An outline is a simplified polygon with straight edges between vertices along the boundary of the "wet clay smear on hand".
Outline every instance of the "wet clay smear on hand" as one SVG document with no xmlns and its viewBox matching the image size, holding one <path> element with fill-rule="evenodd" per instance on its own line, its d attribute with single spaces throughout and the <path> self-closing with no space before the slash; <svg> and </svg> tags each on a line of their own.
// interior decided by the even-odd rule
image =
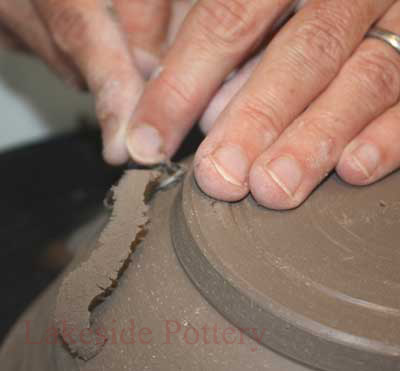
<svg viewBox="0 0 400 371">
<path fill-rule="evenodd" d="M 107 341 L 107 336 L 104 332 L 99 336 L 100 327 L 91 321 L 91 313 L 93 309 L 107 298 L 117 286 L 119 279 L 129 264 L 131 255 L 137 245 L 142 241 L 146 234 L 149 221 L 147 216 L 149 197 L 157 186 L 160 175 L 157 171 L 139 170 L 131 170 L 126 173 L 116 187 L 112 190 L 114 201 L 112 214 L 109 222 L 101 234 L 96 246 L 89 258 L 66 276 L 62 283 L 58 293 L 55 314 L 56 324 L 63 341 L 71 354 L 85 360 L 93 358 L 102 348 Z"/>
</svg>

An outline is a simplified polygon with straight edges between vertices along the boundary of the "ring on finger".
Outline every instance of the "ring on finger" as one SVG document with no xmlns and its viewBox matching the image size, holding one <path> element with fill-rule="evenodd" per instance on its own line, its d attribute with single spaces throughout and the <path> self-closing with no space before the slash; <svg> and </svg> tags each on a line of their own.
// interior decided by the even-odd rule
<svg viewBox="0 0 400 371">
<path fill-rule="evenodd" d="M 366 35 L 366 38 L 374 38 L 382 41 L 386 43 L 396 50 L 400 55 L 400 35 L 379 27 L 374 27 L 370 29 Z"/>
</svg>

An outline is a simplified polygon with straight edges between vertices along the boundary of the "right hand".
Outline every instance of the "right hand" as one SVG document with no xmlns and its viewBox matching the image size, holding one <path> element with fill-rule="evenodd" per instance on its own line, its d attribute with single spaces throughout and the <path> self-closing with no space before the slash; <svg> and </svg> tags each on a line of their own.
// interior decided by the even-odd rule
<svg viewBox="0 0 400 371">
<path fill-rule="evenodd" d="M 42 58 L 65 80 L 76 86 L 88 86 L 96 101 L 96 113 L 102 129 L 105 160 L 112 164 L 121 164 L 129 159 L 125 144 L 125 131 L 143 89 L 144 82 L 159 64 L 159 60 L 174 38 L 178 28 L 191 6 L 190 0 L 78 0 L 71 1 L 60 0 L 0 0 L 0 44 L 10 47 L 27 48 Z"/>
</svg>

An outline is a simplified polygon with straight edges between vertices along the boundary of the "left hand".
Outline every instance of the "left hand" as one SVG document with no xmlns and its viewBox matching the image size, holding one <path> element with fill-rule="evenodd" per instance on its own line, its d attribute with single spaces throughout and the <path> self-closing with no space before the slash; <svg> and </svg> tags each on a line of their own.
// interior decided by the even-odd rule
<svg viewBox="0 0 400 371">
<path fill-rule="evenodd" d="M 192 5 L 190 0 L 17 0 L 0 0 L 0 47 L 14 48 L 31 52 L 42 59 L 65 81 L 79 88 L 87 86 L 95 99 L 96 115 L 102 131 L 104 159 L 112 164 L 121 164 L 129 159 L 125 144 L 125 137 L 127 126 L 144 87 L 145 81 L 158 66 L 160 57 L 165 53 L 173 39 L 185 15 Z"/>
<path fill-rule="evenodd" d="M 224 85 L 223 90 L 214 99 L 214 106 L 227 107 L 211 123 L 209 113 L 203 118 L 211 130 L 197 152 L 195 160 L 195 174 L 199 185 L 208 194 L 219 199 L 233 201 L 242 198 L 250 191 L 260 204 L 277 209 L 286 209 L 298 206 L 334 167 L 343 179 L 353 184 L 363 185 L 376 181 L 400 166 L 400 104 L 400 56 L 395 50 L 380 40 L 364 37 L 372 24 L 400 34 L 400 0 L 309 0 L 304 7 L 283 26 L 269 44 L 262 56 Z M 164 68 L 159 76 L 148 84 L 138 106 L 127 138 L 128 148 L 134 160 L 144 163 L 155 163 L 173 154 L 190 128 L 206 108 L 227 76 L 255 51 L 268 34 L 275 20 L 292 4 L 293 0 L 250 1 L 246 0 L 199 0 L 188 16 L 174 44 L 163 60 Z"/>
</svg>

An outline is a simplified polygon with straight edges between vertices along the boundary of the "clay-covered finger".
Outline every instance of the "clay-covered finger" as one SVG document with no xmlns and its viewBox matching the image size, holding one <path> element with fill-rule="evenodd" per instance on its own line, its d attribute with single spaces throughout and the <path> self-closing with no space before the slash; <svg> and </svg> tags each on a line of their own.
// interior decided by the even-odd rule
<svg viewBox="0 0 400 371">
<path fill-rule="evenodd" d="M 5 28 L 3 34 L 5 43 L 7 38 L 10 46 L 19 46 L 24 45 L 40 57 L 58 74 L 66 81 L 74 86 L 78 87 L 82 86 L 81 78 L 73 66 L 58 49 L 53 42 L 51 37 L 32 4 L 30 0 L 11 1 L 7 0 L 0 0 L 0 21 Z"/>
<path fill-rule="evenodd" d="M 211 196 L 226 200 L 234 200 L 245 196 L 249 190 L 248 177 L 252 164 L 257 157 L 277 140 L 281 134 L 331 82 L 346 61 L 361 42 L 367 30 L 387 9 L 393 1 L 389 0 L 378 2 L 371 0 L 354 1 L 340 0 L 331 1 L 321 0 L 310 0 L 277 34 L 270 43 L 260 62 L 251 77 L 218 119 L 214 128 L 201 145 L 196 155 L 196 178 L 201 188 Z"/>
<path fill-rule="evenodd" d="M 223 0 L 199 0 L 189 13 L 174 43 L 162 63 L 164 67 L 159 75 L 148 85 L 135 114 L 127 139 L 131 156 L 134 160 L 144 163 L 155 163 L 166 156 L 170 157 L 175 152 L 185 135 L 205 108 L 215 92 L 230 72 L 252 51 L 282 12 L 291 4 L 290 0 L 267 1 Z"/>
<path fill-rule="evenodd" d="M 134 64 L 126 43 L 115 21 L 111 18 L 106 6 L 105 2 L 96 0 L 75 1 L 55 0 L 34 0 L 43 18 L 46 22 L 58 46 L 73 59 L 85 78 L 96 100 L 96 112 L 102 128 L 104 147 L 104 156 L 107 161 L 114 164 L 119 164 L 124 162 L 129 158 L 125 145 L 126 128 L 143 88 L 143 79 Z"/>
<path fill-rule="evenodd" d="M 399 101 L 400 93 L 400 58 L 397 52 L 386 44 L 376 40 L 366 39 L 345 65 L 338 76 L 324 93 L 300 116 L 296 120 L 270 148 L 257 158 L 252 167 L 249 179 L 251 192 L 262 205 L 276 209 L 284 209 L 296 207 L 305 200 L 312 191 L 336 165 L 345 147 L 362 129 Z M 384 28 L 400 32 L 399 2 L 397 2 L 379 24 Z M 365 147 L 360 154 L 365 155 Z"/>
</svg>

